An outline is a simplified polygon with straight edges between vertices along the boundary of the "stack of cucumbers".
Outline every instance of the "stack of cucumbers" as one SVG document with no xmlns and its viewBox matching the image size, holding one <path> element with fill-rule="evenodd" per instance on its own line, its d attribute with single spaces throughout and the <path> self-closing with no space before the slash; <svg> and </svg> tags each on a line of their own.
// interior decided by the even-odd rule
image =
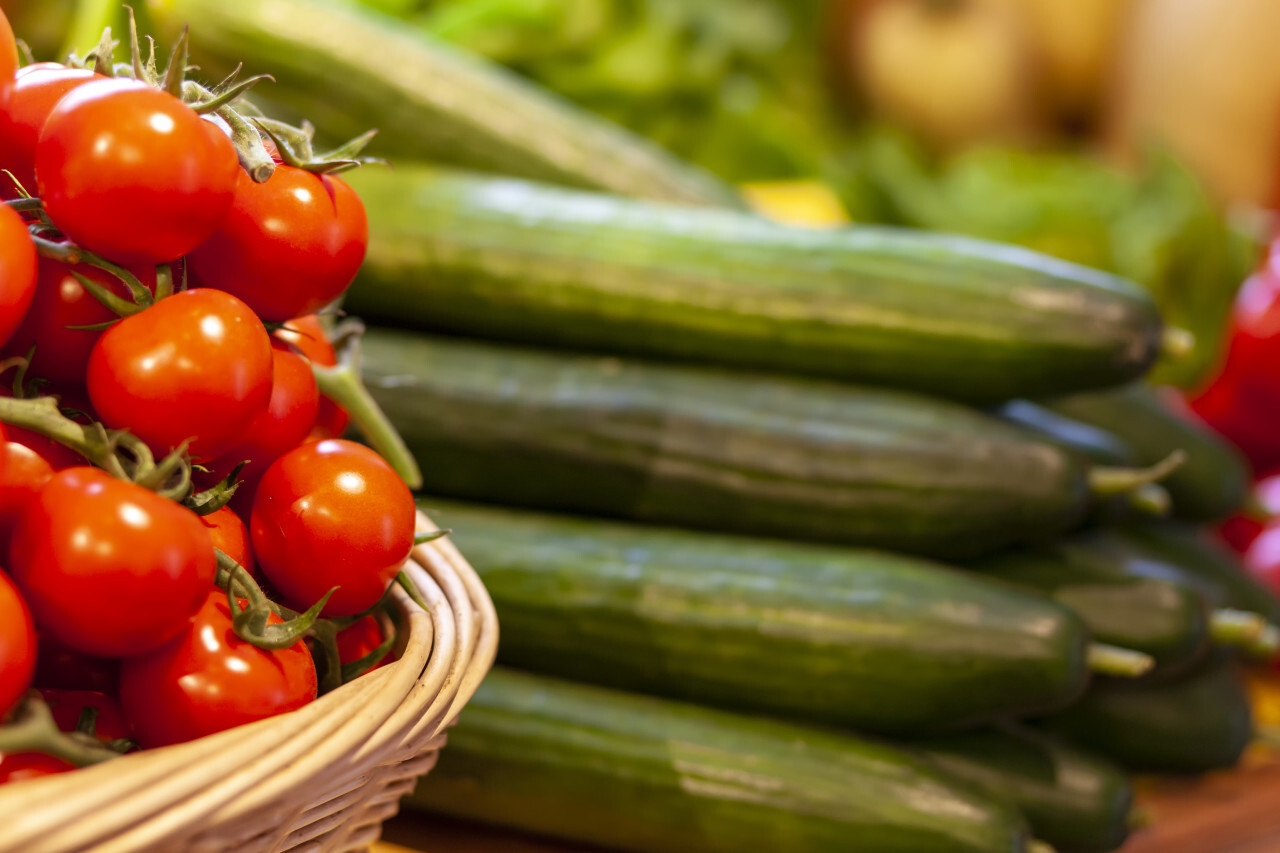
<svg viewBox="0 0 1280 853">
<path fill-rule="evenodd" d="M 1002 853 L 1117 850 L 1135 825 L 1130 772 L 1193 774 L 1233 766 L 1254 735 L 1241 668 L 1274 657 L 1280 641 L 1280 607 L 1205 530 L 1243 504 L 1249 471 L 1231 448 L 1172 412 L 1142 379 L 1178 336 L 1165 329 L 1150 295 L 1126 281 L 1012 247 L 939 234 L 858 226 L 814 231 L 777 225 L 740 210 L 731 188 L 476 60 L 410 35 L 376 13 L 334 0 L 167 0 L 157 9 L 192 24 L 200 66 L 214 70 L 226 45 L 289 85 L 271 94 L 311 110 L 356 104 L 359 122 L 386 126 L 397 165 L 349 174 L 371 217 L 369 257 L 345 307 L 373 324 L 344 356 L 363 365 L 365 382 L 417 457 L 425 481 L 421 502 L 478 569 L 500 613 L 500 663 L 465 710 L 436 769 L 421 782 L 409 805 L 635 853 Z"/>
</svg>

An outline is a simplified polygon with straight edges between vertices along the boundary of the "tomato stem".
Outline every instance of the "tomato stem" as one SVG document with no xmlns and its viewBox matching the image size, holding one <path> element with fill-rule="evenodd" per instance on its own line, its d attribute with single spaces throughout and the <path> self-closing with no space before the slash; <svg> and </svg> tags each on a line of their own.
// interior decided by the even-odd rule
<svg viewBox="0 0 1280 853">
<path fill-rule="evenodd" d="M 70 242 L 60 243 L 32 234 L 32 240 L 39 256 L 69 265 L 84 264 L 108 272 L 124 283 L 133 298 L 133 302 L 122 317 L 154 304 L 154 296 L 133 274 L 126 269 Z M 109 308 L 116 309 L 98 296 L 98 291 L 110 293 L 94 283 L 95 290 L 88 291 Z M 82 286 L 89 287 L 83 278 L 77 275 L 77 279 L 81 281 Z M 111 294 L 116 300 L 121 299 Z"/>
<path fill-rule="evenodd" d="M 65 733 L 59 730 L 47 705 L 36 691 L 31 691 L 14 710 L 7 725 L 0 727 L 0 754 L 9 753 L 34 752 L 56 757 L 77 767 L 87 766 L 117 757 L 121 754 L 90 734 L 79 732 Z"/>
<path fill-rule="evenodd" d="M 38 210 L 42 210 L 42 203 L 39 198 L 29 197 L 3 202 L 8 206 L 19 212 L 25 211 Z"/>
<path fill-rule="evenodd" d="M 232 132 L 231 138 L 242 167 L 252 180 L 257 183 L 265 183 L 275 172 L 275 162 L 267 151 L 259 132 L 229 106 L 222 106 L 214 112 L 227 123 Z"/>
</svg>

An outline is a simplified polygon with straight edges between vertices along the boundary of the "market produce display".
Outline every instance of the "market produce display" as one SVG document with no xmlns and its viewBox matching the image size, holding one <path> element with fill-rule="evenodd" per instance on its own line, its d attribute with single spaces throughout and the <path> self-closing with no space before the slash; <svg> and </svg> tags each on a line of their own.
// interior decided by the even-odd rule
<svg viewBox="0 0 1280 853">
<path fill-rule="evenodd" d="M 17 54 L 7 20 L 0 16 L 0 344 L 4 349 L 0 477 L 4 549 L 0 563 L 0 784 L 63 773 L 126 753 L 181 743 L 306 706 L 380 662 L 396 640 L 387 612 L 389 589 L 418 538 L 413 496 L 401 474 L 369 447 L 340 437 L 331 408 L 323 421 L 316 371 L 326 372 L 326 385 L 356 402 L 354 418 L 386 444 L 395 442 L 345 371 L 313 314 L 342 295 L 363 258 L 367 237 L 363 204 L 337 173 L 360 164 L 358 145 L 314 157 L 309 132 L 261 117 L 241 97 L 260 78 L 228 79 L 211 89 L 189 79 L 185 33 L 162 69 L 130 29 L 131 57 L 117 63 L 110 33 L 85 57 L 13 67 Z M 359 625 L 362 638 L 337 639 L 343 630 Z"/>
</svg>

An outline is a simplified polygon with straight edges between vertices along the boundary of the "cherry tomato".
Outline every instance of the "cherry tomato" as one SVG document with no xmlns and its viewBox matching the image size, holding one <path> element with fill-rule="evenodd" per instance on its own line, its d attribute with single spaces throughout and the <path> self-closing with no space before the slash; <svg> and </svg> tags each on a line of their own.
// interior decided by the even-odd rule
<svg viewBox="0 0 1280 853">
<path fill-rule="evenodd" d="M 317 697 L 317 678 L 311 656 L 303 641 L 279 651 L 262 650 L 240 639 L 232 629 L 231 612 L 225 595 L 217 590 L 210 592 L 186 631 L 152 652 L 122 662 L 120 701 L 141 745 L 149 748 L 184 742 L 250 722 L 303 707 Z M 273 614 L 267 622 L 279 622 Z"/>
<path fill-rule="evenodd" d="M 229 507 L 225 506 L 208 515 L 200 517 L 201 522 L 209 532 L 213 547 L 221 551 L 253 574 L 255 566 L 253 556 L 250 548 L 248 530 L 243 522 Z"/>
<path fill-rule="evenodd" d="M 19 701 L 31 685 L 35 669 L 37 648 L 35 632 L 31 613 L 23 597 L 5 572 L 0 572 L 0 718 L 4 717 Z"/>
<path fill-rule="evenodd" d="M 37 631 L 37 643 L 38 651 L 34 681 L 34 686 L 41 689 L 81 690 L 112 694 L 118 689 L 119 659 L 91 656 L 65 645 L 46 631 Z"/>
<path fill-rule="evenodd" d="M 253 504 L 250 527 L 252 546 L 261 571 L 292 606 L 305 610 L 333 587 L 338 587 L 324 609 L 325 616 L 352 615 L 376 604 L 410 553 L 415 530 L 415 509 L 411 492 L 394 470 L 372 450 L 350 441 L 337 439 L 301 445 L 278 459 L 262 477 Z"/>
<path fill-rule="evenodd" d="M 145 488 L 114 478 L 99 469 L 78 466 L 55 473 L 19 518 L 10 545 L 10 572 L 25 595 L 40 628 L 77 650 L 96 656 L 118 657 L 142 653 L 160 645 L 184 629 L 214 581 L 215 563 L 210 537 L 195 514 Z"/>
<path fill-rule="evenodd" d="M 75 769 L 73 765 L 61 759 L 38 753 L 26 753 L 6 754 L 0 753 L 0 783 L 11 783 L 69 771 Z"/>
<path fill-rule="evenodd" d="M 11 91 L 18 66 L 18 57 L 14 35 L 4 12 L 0 9 L 0 112 L 8 110 Z"/>
<path fill-rule="evenodd" d="M 80 465 L 85 465 L 86 461 L 77 453 L 65 445 L 31 430 L 6 424 L 3 429 L 8 441 L 16 443 L 28 448 L 41 458 L 54 470 Z M 12 397 L 12 388 L 0 384 L 0 397 Z M 59 399 L 59 405 L 66 405 L 66 400 Z"/>
<path fill-rule="evenodd" d="M 125 298 L 129 296 L 128 288 L 112 274 L 85 264 L 70 265 L 43 257 L 39 263 L 34 297 L 24 318 L 3 350 L 6 355 L 23 356 L 34 346 L 29 374 L 59 384 L 80 384 L 84 382 L 90 352 L 102 332 L 77 327 L 96 325 L 117 319 L 116 315 L 85 290 L 76 276 L 82 276 Z M 130 270 L 145 287 L 155 291 L 155 267 L 142 266 Z"/>
<path fill-rule="evenodd" d="M 54 472 L 53 467 L 31 448 L 12 441 L 6 441 L 0 447 L 0 453 L 4 458 L 0 473 L 0 553 L 7 553 L 13 528 L 19 514 L 28 505 Z"/>
<path fill-rule="evenodd" d="M 207 464 L 211 473 L 207 476 L 215 482 L 223 479 L 242 461 L 250 462 L 240 471 L 241 489 L 252 494 L 263 473 L 278 457 L 304 441 L 316 421 L 319 395 L 314 377 L 306 360 L 282 341 L 276 340 L 272 343 L 273 377 L 270 401 L 266 410 L 257 417 L 247 431 L 245 441 Z"/>
<path fill-rule="evenodd" d="M 271 397 L 273 360 L 270 338 L 261 322 L 243 302 L 220 290 L 198 289 L 178 293 L 114 325 L 102 334 L 92 351 L 87 372 L 87 390 L 98 416 L 110 427 L 128 429 L 162 453 L 189 439 L 192 456 L 207 459 L 216 457 L 244 439 L 253 421 L 266 410 Z"/>
<path fill-rule="evenodd" d="M 99 739 L 108 742 L 132 736 L 130 728 L 118 701 L 110 696 L 98 691 L 42 688 L 39 691 L 60 730 L 66 732 L 76 732 L 83 709 L 92 708 L 97 711 L 94 733 Z"/>
<path fill-rule="evenodd" d="M 36 252 L 25 223 L 20 215 L 7 205 L 0 205 L 0 346 L 8 340 L 22 321 L 33 299 L 36 283 Z"/>
<path fill-rule="evenodd" d="M 157 264 L 173 261 L 207 240 L 221 224 L 235 196 L 237 177 L 242 174 L 232 142 L 214 125 L 205 121 L 177 98 L 141 82 L 123 77 L 86 82 L 63 97 L 47 118 L 38 140 L 35 164 L 39 193 L 49 218 L 74 242 L 113 261 Z"/>
<path fill-rule="evenodd" d="M 281 164 L 269 180 L 257 185 L 242 172 L 237 184 L 235 201 L 220 230 L 190 255 L 190 275 L 202 286 L 226 290 L 241 298 L 266 321 L 284 321 L 317 311 L 337 299 L 350 284 L 364 258 L 368 240 L 367 218 L 361 200 L 349 186 L 337 176 L 322 176 Z"/>
<path fill-rule="evenodd" d="M 312 363 L 321 366 L 334 366 L 338 363 L 336 353 L 326 336 L 317 314 L 309 314 L 286 322 L 283 327 L 273 332 L 276 337 L 291 344 Z M 315 424 L 310 434 L 318 440 L 342 437 L 349 423 L 349 414 L 332 400 L 321 394 Z"/>
<path fill-rule="evenodd" d="M 103 78 L 89 70 L 70 68 L 57 63 L 46 62 L 24 67 L 17 74 L 10 97 L 9 111 L 0 114 L 0 167 L 12 173 L 13 178 L 0 174 L 0 199 L 12 199 L 20 196 L 13 179 L 32 196 L 37 192 L 34 164 L 38 136 L 52 110 L 68 92 L 92 80 Z"/>
<path fill-rule="evenodd" d="M 367 615 L 336 634 L 336 639 L 340 662 L 345 665 L 359 660 L 375 651 L 385 640 L 381 626 L 374 615 Z M 375 670 L 389 661 L 390 649 L 386 654 L 370 667 L 367 671 Z"/>
</svg>

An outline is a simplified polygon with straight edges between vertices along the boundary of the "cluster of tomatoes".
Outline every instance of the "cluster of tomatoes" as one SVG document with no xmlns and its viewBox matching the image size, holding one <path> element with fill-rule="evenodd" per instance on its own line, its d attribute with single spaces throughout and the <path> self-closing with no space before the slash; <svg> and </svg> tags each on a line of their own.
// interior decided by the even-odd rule
<svg viewBox="0 0 1280 853">
<path fill-rule="evenodd" d="M 411 491 L 380 455 L 341 437 L 348 416 L 318 391 L 312 367 L 337 362 L 317 313 L 342 295 L 363 259 L 368 231 L 361 201 L 327 164 L 312 164 L 305 131 L 246 119 L 232 108 L 235 92 L 211 92 L 183 80 L 186 51 L 176 51 L 165 74 L 139 61 L 119 67 L 100 53 L 84 63 L 18 65 L 14 36 L 0 12 L 0 354 L 5 389 L 0 396 L 0 712 L 0 782 L 64 770 L 123 749 L 181 742 L 305 705 L 329 684 L 375 664 L 390 646 L 384 598 L 413 545 L 415 515 Z M 14 734 L 36 718 L 53 721 L 55 737 L 33 744 Z"/>
</svg>

